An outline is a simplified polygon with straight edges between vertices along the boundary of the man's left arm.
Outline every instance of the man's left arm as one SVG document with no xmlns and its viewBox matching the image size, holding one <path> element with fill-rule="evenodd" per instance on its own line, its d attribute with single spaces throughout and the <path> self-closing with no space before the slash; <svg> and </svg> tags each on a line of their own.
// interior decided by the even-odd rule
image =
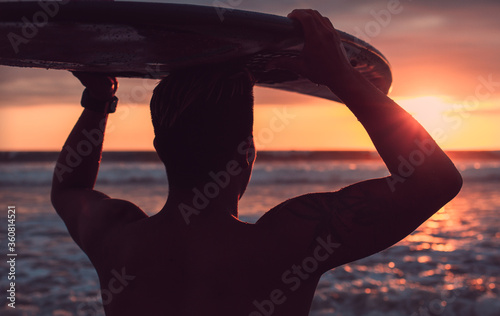
<svg viewBox="0 0 500 316">
<path fill-rule="evenodd" d="M 54 172 L 52 185 L 51 198 L 53 206 L 66 225 L 70 234 L 77 244 L 87 253 L 93 249 L 93 243 L 103 237 L 110 229 L 112 224 L 147 216 L 141 210 L 130 202 L 113 199 L 101 192 L 94 190 L 101 158 L 104 135 L 109 111 L 107 107 L 117 105 L 114 96 L 117 86 L 116 78 L 87 74 L 75 74 L 86 87 L 81 103 L 86 107 L 70 134 L 58 158 Z"/>
</svg>

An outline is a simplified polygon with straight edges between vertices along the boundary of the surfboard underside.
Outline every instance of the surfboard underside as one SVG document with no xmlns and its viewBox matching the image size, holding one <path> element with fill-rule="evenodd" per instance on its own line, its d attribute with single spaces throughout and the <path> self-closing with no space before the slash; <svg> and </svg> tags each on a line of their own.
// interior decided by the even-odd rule
<svg viewBox="0 0 500 316">
<path fill-rule="evenodd" d="M 300 28 L 288 18 L 253 12 L 233 10 L 221 13 L 218 8 L 177 4 L 122 2 L 12 2 L 0 4 L 0 65 L 106 73 L 120 77 L 153 78 L 163 78 L 173 70 L 200 65 L 233 62 L 245 63 L 257 79 L 257 85 L 311 95 L 332 100 L 340 101 L 331 91 L 289 71 L 264 69 L 270 60 L 283 56 L 298 56 L 303 48 L 303 38 Z M 381 53 L 370 45 L 346 33 L 339 31 L 350 63 L 384 93 L 388 93 L 392 80 L 389 63 Z"/>
</svg>

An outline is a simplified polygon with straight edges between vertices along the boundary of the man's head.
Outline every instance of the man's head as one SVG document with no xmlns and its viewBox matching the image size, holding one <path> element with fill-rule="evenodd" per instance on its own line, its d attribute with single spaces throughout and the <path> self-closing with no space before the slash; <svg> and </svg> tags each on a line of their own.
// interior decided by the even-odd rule
<svg viewBox="0 0 500 316">
<path fill-rule="evenodd" d="M 213 65 L 173 72 L 158 84 L 154 91 L 151 103 L 151 112 L 155 135 L 155 147 L 159 156 L 166 166 L 170 190 L 186 190 L 214 181 L 214 174 L 226 171 L 229 165 L 237 163 L 239 175 L 234 172 L 236 179 L 246 174 L 249 176 L 253 161 L 254 151 L 252 135 L 253 125 L 253 78 L 245 68 L 232 65 Z"/>
</svg>

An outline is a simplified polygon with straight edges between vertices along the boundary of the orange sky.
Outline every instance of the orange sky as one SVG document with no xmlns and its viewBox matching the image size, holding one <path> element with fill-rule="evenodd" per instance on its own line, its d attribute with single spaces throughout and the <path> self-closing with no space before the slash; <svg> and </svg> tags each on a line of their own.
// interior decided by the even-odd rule
<svg viewBox="0 0 500 316">
<path fill-rule="evenodd" d="M 498 12 L 500 12 L 500 3 L 493 1 L 404 1 L 399 2 L 399 12 L 390 16 L 389 20 L 382 21 L 379 17 L 392 1 L 295 1 L 271 1 L 266 4 L 260 1 L 240 1 L 239 9 L 286 15 L 293 7 L 312 7 L 329 16 L 338 29 L 354 34 L 378 48 L 389 60 L 392 66 L 394 81 L 390 96 L 417 118 L 445 149 L 467 149 L 500 150 L 500 63 L 498 59 L 500 47 Z M 82 89 L 77 80 L 67 72 L 0 67 L 0 150 L 59 150 L 81 111 L 79 101 Z M 260 150 L 310 150 L 373 149 L 370 140 L 355 118 L 342 104 L 311 97 L 268 89 L 256 88 L 255 131 L 256 142 Z M 147 105 L 155 80 L 121 79 L 119 94 L 119 111 L 111 116 L 105 146 L 106 150 L 153 150 L 152 143 L 153 134 Z M 211 1 L 191 1 L 188 3 L 211 4 Z M 277 117 L 282 124 L 271 124 Z M 366 28 L 378 23 L 378 29 Z"/>
</svg>

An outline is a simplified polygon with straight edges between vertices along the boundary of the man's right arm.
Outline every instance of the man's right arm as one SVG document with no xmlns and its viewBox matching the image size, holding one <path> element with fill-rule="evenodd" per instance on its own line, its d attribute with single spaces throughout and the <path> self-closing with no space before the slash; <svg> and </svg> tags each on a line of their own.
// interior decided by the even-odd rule
<svg viewBox="0 0 500 316">
<path fill-rule="evenodd" d="M 305 38 L 305 46 L 301 56 L 293 62 L 289 62 L 287 66 L 293 70 L 319 84 L 326 85 L 341 99 L 357 118 L 366 130 L 380 155 L 389 169 L 392 178 L 386 179 L 392 189 L 396 189 L 399 185 L 404 183 L 418 186 L 419 190 L 432 189 L 428 187 L 448 188 L 452 191 L 456 191 L 461 185 L 461 178 L 454 165 L 420 124 L 410 115 L 387 96 L 375 87 L 356 70 L 349 63 L 342 48 L 340 37 L 329 20 L 313 10 L 295 10 L 288 17 L 298 20 L 302 26 Z M 402 167 L 406 160 L 412 162 L 411 171 Z"/>
<path fill-rule="evenodd" d="M 306 42 L 302 56 L 289 64 L 288 68 L 306 76 L 316 83 L 327 85 L 346 105 L 358 119 L 366 130 L 391 174 L 386 178 L 370 180 L 354 184 L 334 193 L 311 194 L 293 199 L 283 204 L 281 214 L 293 222 L 298 218 L 315 218 L 323 224 L 328 221 L 329 232 L 327 237 L 342 245 L 334 256 L 328 260 L 326 266 L 330 268 L 373 254 L 394 244 L 408 235 L 449 201 L 459 192 L 462 184 L 461 176 L 451 161 L 419 123 L 393 101 L 369 82 L 349 64 L 342 51 L 340 38 L 329 20 L 312 10 L 295 10 L 288 17 L 299 20 L 303 28 Z"/>
</svg>

